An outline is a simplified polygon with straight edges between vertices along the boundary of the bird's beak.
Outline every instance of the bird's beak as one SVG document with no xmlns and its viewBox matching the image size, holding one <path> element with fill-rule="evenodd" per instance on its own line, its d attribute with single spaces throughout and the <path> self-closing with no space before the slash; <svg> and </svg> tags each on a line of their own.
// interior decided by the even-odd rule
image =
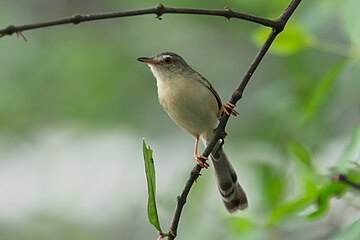
<svg viewBox="0 0 360 240">
<path fill-rule="evenodd" d="M 148 64 L 152 64 L 155 65 L 159 63 L 152 58 L 146 57 L 141 57 L 136 59 L 141 62 L 143 62 Z"/>
</svg>

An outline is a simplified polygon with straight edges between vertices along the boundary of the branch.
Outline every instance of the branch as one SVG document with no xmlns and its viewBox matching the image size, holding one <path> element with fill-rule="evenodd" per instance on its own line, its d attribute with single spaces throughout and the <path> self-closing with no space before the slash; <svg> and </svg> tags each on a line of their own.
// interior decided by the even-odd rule
<svg viewBox="0 0 360 240">
<path fill-rule="evenodd" d="M 360 191 L 360 184 L 352 181 L 348 179 L 349 178 L 345 175 L 341 174 L 335 174 L 332 176 L 332 180 L 336 182 L 341 182 L 348 185 L 349 186 L 359 191 Z"/>
<path fill-rule="evenodd" d="M 180 218 L 182 210 L 186 202 L 187 196 L 189 193 L 193 184 L 200 175 L 201 168 L 200 166 L 196 164 L 194 168 L 192 170 L 184 188 L 180 196 L 177 197 L 177 202 L 174 215 L 173 218 L 170 228 L 169 234 L 170 234 L 168 239 L 175 239 L 177 232 L 178 225 Z"/>
<path fill-rule="evenodd" d="M 269 49 L 272 43 L 275 39 L 283 30 L 290 17 L 294 12 L 299 4 L 300 4 L 301 0 L 292 0 L 286 8 L 279 17 L 274 21 L 277 23 L 272 26 L 272 30 L 268 36 L 268 37 L 254 58 L 242 79 L 239 85 L 232 95 L 230 102 L 235 105 L 242 97 L 246 86 L 265 55 Z M 189 178 L 181 195 L 177 199 L 177 203 L 172 223 L 170 227 L 170 235 L 168 239 L 171 240 L 175 239 L 182 209 L 186 201 L 187 196 L 194 182 L 200 174 L 202 168 L 196 165 L 191 172 L 190 178 Z M 220 145 L 224 143 L 224 139 L 226 135 L 225 129 L 229 118 L 229 115 L 223 114 L 217 127 L 214 131 L 214 136 L 212 140 L 208 145 L 204 151 L 202 155 L 208 157 L 213 150 L 216 144 L 220 141 Z"/>
<path fill-rule="evenodd" d="M 153 8 L 142 9 L 129 11 L 98 14 L 88 14 L 84 15 L 76 14 L 71 17 L 32 24 L 20 25 L 19 26 L 11 25 L 0 30 L 0 37 L 15 33 L 19 36 L 25 38 L 22 32 L 35 29 L 68 24 L 78 24 L 84 22 L 116 18 L 144 15 L 151 14 L 155 14 L 157 18 L 161 20 L 161 16 L 165 14 L 182 14 L 203 15 L 224 17 L 229 20 L 232 18 L 239 19 L 260 24 L 273 29 L 253 60 L 237 88 L 232 95 L 230 102 L 235 105 L 242 97 L 244 90 L 252 76 L 270 47 L 277 35 L 282 32 L 287 22 L 302 0 L 292 0 L 286 8 L 276 20 L 272 20 L 234 11 L 228 8 L 221 10 L 165 7 L 163 4 L 159 4 Z M 183 207 L 193 184 L 200 175 L 201 168 L 197 164 L 192 170 L 189 178 L 180 196 L 177 197 L 177 204 L 170 228 L 168 240 L 172 240 L 176 238 L 178 226 Z M 202 155 L 208 157 L 213 150 L 216 144 L 220 141 L 220 145 L 222 145 L 226 136 L 225 129 L 230 116 L 223 114 L 217 127 L 214 131 L 214 137 L 204 151 Z"/>
<path fill-rule="evenodd" d="M 17 26 L 13 25 L 9 25 L 9 26 L 0 30 L 0 38 L 7 35 L 11 35 L 14 33 L 21 33 L 21 32 L 40 28 L 44 28 L 53 26 L 69 24 L 78 24 L 84 22 L 108 19 L 151 14 L 155 14 L 157 19 L 161 19 L 161 16 L 165 14 L 185 14 L 200 15 L 219 16 L 224 17 L 229 20 L 232 18 L 240 19 L 260 24 L 264 26 L 275 28 L 281 28 L 281 24 L 277 21 L 259 17 L 252 15 L 239 12 L 231 10 L 227 7 L 222 10 L 204 9 L 182 8 L 165 7 L 163 4 L 159 4 L 152 8 L 110 13 L 92 14 L 86 14 L 84 15 L 76 14 L 71 17 L 49 21 L 32 24 L 21 25 Z"/>
</svg>

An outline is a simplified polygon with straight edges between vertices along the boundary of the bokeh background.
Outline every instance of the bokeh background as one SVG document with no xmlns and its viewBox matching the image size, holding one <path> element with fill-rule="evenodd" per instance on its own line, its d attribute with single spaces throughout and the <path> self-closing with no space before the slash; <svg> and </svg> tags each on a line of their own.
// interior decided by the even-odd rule
<svg viewBox="0 0 360 240">
<path fill-rule="evenodd" d="M 160 21 L 152 15 L 141 16 L 61 26 L 24 32 L 27 42 L 13 35 L 0 38 L 0 239 L 8 240 L 155 239 L 158 232 L 147 222 L 146 207 L 147 193 L 141 142 L 143 137 L 153 149 L 157 174 L 157 203 L 163 230 L 168 229 L 175 205 L 175 197 L 180 193 L 194 163 L 192 159 L 193 139 L 177 127 L 162 110 L 157 101 L 155 80 L 147 67 L 137 62 L 136 58 L 170 50 L 179 53 L 196 69 L 211 81 L 225 102 L 229 99 L 269 30 L 255 24 L 234 19 L 230 21 L 218 17 L 183 15 L 164 15 Z M 250 205 L 247 211 L 232 215 L 226 213 L 216 189 L 212 170 L 204 171 L 191 192 L 180 222 L 178 239 L 360 239 L 360 204 L 358 193 L 342 184 L 333 184 L 330 179 L 332 172 L 341 171 L 358 180 L 360 131 L 359 111 L 360 107 L 360 20 L 358 0 L 319 0 L 315 1 L 303 1 L 253 77 L 237 107 L 240 117 L 230 119 L 227 130 L 226 149 L 248 194 Z M 70 16 L 76 13 L 92 13 L 121 11 L 155 6 L 159 1 L 77 0 L 2 0 L 0 10 L 0 27 L 37 22 Z M 163 5 L 220 9 L 226 6 L 236 10 L 264 17 L 276 18 L 287 4 L 288 0 L 267 1 L 263 0 L 225 1 L 164 1 Z"/>
</svg>

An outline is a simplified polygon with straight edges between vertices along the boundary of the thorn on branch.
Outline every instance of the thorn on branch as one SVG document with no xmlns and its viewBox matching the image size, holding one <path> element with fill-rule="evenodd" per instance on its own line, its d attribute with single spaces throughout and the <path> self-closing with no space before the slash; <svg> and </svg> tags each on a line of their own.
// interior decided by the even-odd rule
<svg viewBox="0 0 360 240">
<path fill-rule="evenodd" d="M 176 201 L 177 199 L 178 204 L 183 205 L 185 205 L 186 201 L 186 199 L 181 197 L 182 196 L 177 196 Z"/>
<path fill-rule="evenodd" d="M 72 23 L 75 24 L 79 24 L 82 20 L 82 16 L 79 14 L 74 14 L 72 17 Z"/>
<path fill-rule="evenodd" d="M 23 39 L 25 43 L 26 41 L 27 43 L 27 39 L 21 31 L 17 32 L 16 33 L 17 37 L 19 37 Z"/>
<path fill-rule="evenodd" d="M 236 102 L 242 98 L 242 92 L 241 92 L 238 90 L 237 90 L 233 93 L 232 98 L 233 98 L 237 101 Z"/>
<path fill-rule="evenodd" d="M 8 25 L 10 26 L 6 27 L 5 32 L 9 35 L 11 35 L 16 32 L 16 27 L 13 25 Z"/>
<path fill-rule="evenodd" d="M 197 169 L 193 169 L 190 174 L 193 180 L 194 178 L 196 182 L 196 179 L 200 176 L 201 176 L 200 172 L 198 171 L 195 170 Z"/>
<path fill-rule="evenodd" d="M 229 22 L 232 16 L 233 12 L 227 5 L 226 7 L 225 5 L 224 10 L 226 10 L 226 15 L 224 16 Z"/>
<path fill-rule="evenodd" d="M 161 16 L 164 14 L 165 10 L 165 8 L 163 4 L 160 3 L 156 5 L 155 8 L 157 10 L 156 14 L 156 18 L 160 20 L 162 20 Z"/>
</svg>

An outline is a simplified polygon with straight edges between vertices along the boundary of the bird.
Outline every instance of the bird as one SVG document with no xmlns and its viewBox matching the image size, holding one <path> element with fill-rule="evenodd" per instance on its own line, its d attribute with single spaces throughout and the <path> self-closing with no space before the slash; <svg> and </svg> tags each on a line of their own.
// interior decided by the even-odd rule
<svg viewBox="0 0 360 240">
<path fill-rule="evenodd" d="M 163 52 L 150 57 L 139 57 L 137 60 L 148 65 L 156 80 L 158 97 L 160 103 L 169 116 L 176 124 L 194 137 L 195 141 L 194 154 L 194 158 L 197 164 L 203 168 L 208 168 L 207 158 L 198 154 L 198 149 L 199 139 L 201 139 L 205 146 L 213 139 L 213 131 L 217 124 L 222 114 L 231 114 L 235 116 L 239 114 L 234 108 L 235 106 L 228 102 L 223 104 L 218 94 L 210 82 L 204 77 L 190 66 L 181 56 L 173 52 Z M 248 202 L 246 194 L 242 187 L 238 182 L 237 175 L 222 147 L 222 145 L 211 153 L 209 157 L 213 165 L 219 191 L 226 209 L 230 214 L 248 208 Z"/>
</svg>

